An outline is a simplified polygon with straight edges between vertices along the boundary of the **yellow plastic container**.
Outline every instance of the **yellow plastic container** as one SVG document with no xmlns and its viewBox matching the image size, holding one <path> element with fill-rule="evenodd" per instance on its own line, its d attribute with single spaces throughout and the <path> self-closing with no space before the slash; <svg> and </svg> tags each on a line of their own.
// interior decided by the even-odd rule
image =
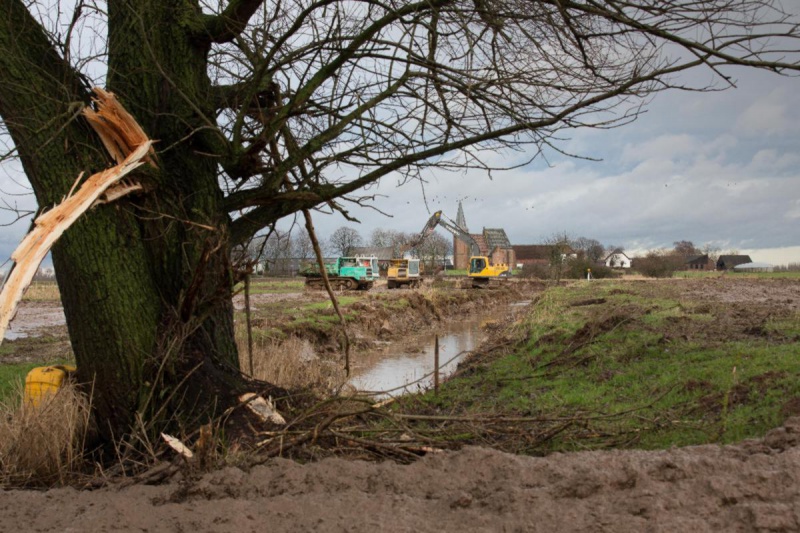
<svg viewBox="0 0 800 533">
<path fill-rule="evenodd" d="M 68 365 L 55 365 L 51 366 L 36 367 L 27 374 L 25 382 L 24 395 L 24 404 L 36 407 L 41 405 L 61 388 L 69 378 L 71 374 L 76 371 L 76 367 Z"/>
</svg>

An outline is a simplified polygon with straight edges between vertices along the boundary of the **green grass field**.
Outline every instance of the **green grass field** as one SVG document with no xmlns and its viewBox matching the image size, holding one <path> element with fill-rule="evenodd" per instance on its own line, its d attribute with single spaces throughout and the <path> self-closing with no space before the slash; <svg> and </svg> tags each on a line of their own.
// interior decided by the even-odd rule
<svg viewBox="0 0 800 533">
<path fill-rule="evenodd" d="M 411 411 L 472 417 L 517 420 L 517 426 L 531 425 L 524 439 L 510 429 L 459 429 L 460 439 L 494 442 L 515 452 L 533 453 L 613 447 L 663 448 L 678 445 L 731 442 L 764 434 L 792 413 L 800 414 L 800 317 L 797 313 L 765 318 L 762 324 L 752 324 L 752 334 L 747 334 L 748 322 L 729 306 L 687 299 L 675 284 L 606 282 L 550 289 L 537 301 L 526 318 L 511 327 L 512 347 L 479 355 L 441 388 L 440 394 L 404 400 L 403 406 Z"/>
</svg>

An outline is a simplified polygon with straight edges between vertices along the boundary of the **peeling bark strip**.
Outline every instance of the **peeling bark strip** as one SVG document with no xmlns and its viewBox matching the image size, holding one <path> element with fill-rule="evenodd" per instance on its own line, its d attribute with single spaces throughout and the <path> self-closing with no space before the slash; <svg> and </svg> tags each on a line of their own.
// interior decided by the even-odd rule
<svg viewBox="0 0 800 533">
<path fill-rule="evenodd" d="M 41 262 L 54 244 L 69 227 L 85 212 L 96 205 L 109 202 L 142 188 L 140 184 L 122 181 L 123 177 L 146 162 L 155 166 L 152 144 L 134 118 L 118 103 L 113 94 L 96 88 L 98 111 L 86 108 L 84 115 L 100 137 L 112 157 L 117 161 L 117 165 L 93 175 L 73 194 L 74 187 L 63 201 L 51 210 L 39 216 L 34 222 L 34 229 L 27 234 L 11 257 L 14 264 L 0 292 L 0 344 L 9 324 L 16 313 L 17 307 Z"/>
</svg>

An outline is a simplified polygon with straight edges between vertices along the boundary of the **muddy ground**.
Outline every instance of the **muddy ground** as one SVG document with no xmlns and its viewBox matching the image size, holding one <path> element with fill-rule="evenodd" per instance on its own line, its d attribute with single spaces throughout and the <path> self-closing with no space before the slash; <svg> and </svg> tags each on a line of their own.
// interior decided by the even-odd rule
<svg viewBox="0 0 800 533">
<path fill-rule="evenodd" d="M 328 459 L 303 465 L 280 458 L 246 470 L 230 467 L 204 474 L 184 471 L 164 485 L 114 485 L 94 491 L 59 489 L 44 492 L 10 491 L 0 492 L 0 531 L 191 531 L 196 532 L 299 531 L 637 531 L 800 531 L 800 418 L 791 418 L 762 438 L 727 446 L 708 445 L 657 451 L 613 451 L 554 454 L 540 458 L 518 456 L 480 447 L 432 453 L 409 465 Z M 794 313 L 800 308 L 800 282 L 780 280 L 757 283 L 725 278 L 717 280 L 675 280 L 676 289 L 691 302 L 746 303 L 739 325 L 756 327 L 768 315 Z"/>
<path fill-rule="evenodd" d="M 0 494 L 0 521 L 3 531 L 86 531 L 253 532 L 257 531 L 390 532 L 606 531 L 610 532 L 797 531 L 800 526 L 800 423 L 796 417 L 762 439 L 733 446 L 702 446 L 651 452 L 625 451 L 554 454 L 544 458 L 521 457 L 478 447 L 429 455 L 410 465 L 329 459 L 305 465 L 278 458 L 248 471 L 230 467 L 189 480 L 185 478 L 159 486 L 138 485 L 81 492 L 71 489 L 58 489 L 45 492 L 9 491 Z"/>
</svg>

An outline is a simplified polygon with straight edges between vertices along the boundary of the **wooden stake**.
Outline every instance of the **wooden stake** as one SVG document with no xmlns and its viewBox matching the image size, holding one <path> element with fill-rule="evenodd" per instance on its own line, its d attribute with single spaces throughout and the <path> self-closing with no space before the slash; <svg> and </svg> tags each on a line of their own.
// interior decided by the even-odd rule
<svg viewBox="0 0 800 533">
<path fill-rule="evenodd" d="M 335 310 L 339 318 L 341 327 L 343 348 L 345 363 L 345 373 L 346 377 L 350 377 L 350 348 L 346 322 L 343 314 L 339 306 L 338 301 L 331 287 L 325 266 L 321 249 L 314 228 L 310 212 L 307 208 L 303 210 L 306 223 L 306 227 L 308 234 L 313 246 L 324 285 Z"/>
<path fill-rule="evenodd" d="M 438 333 L 435 337 L 434 363 L 434 391 L 436 395 L 438 395 L 439 387 L 439 340 Z"/>
<path fill-rule="evenodd" d="M 253 342 L 252 331 L 251 316 L 250 293 L 250 272 L 248 271 L 245 276 L 245 300 L 246 322 L 247 332 L 248 348 L 249 370 L 249 374 L 252 379 L 254 377 L 253 356 Z"/>
</svg>

